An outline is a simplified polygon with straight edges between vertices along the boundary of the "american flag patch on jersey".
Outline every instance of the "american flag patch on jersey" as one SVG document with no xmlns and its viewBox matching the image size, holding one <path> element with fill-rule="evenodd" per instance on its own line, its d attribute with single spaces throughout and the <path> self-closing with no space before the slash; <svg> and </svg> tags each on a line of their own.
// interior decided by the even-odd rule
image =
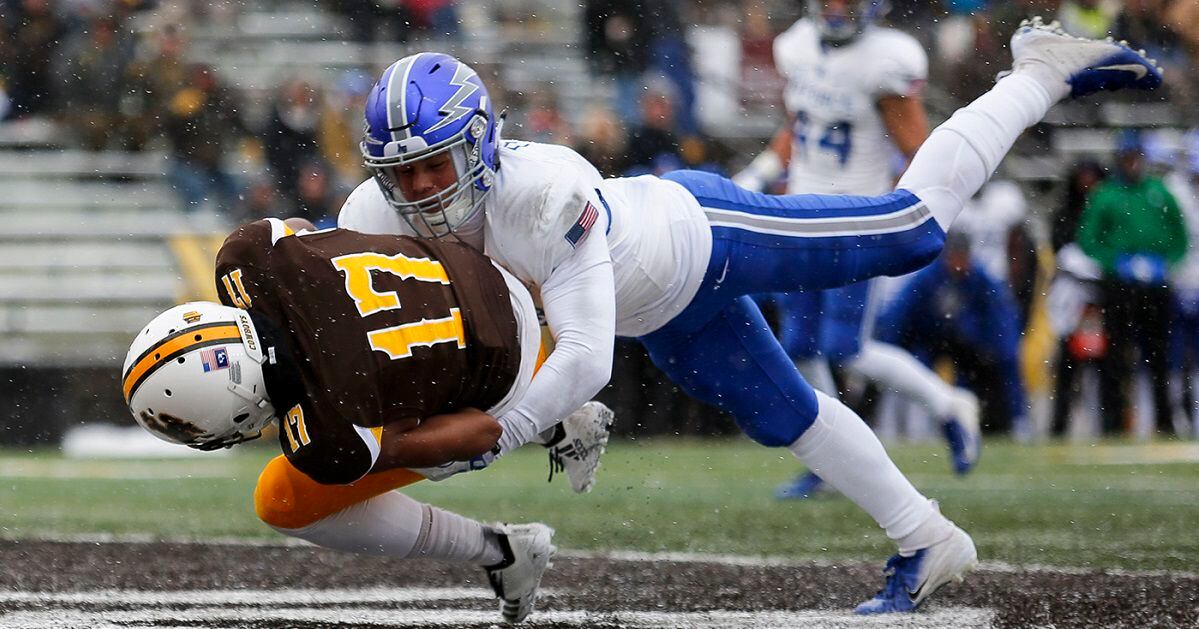
<svg viewBox="0 0 1199 629">
<path fill-rule="evenodd" d="M 572 247 L 577 247 L 586 237 L 598 218 L 598 210 L 589 202 L 588 202 L 575 223 L 566 233 L 565 238 Z"/>
<path fill-rule="evenodd" d="M 230 365 L 227 352 L 224 348 L 211 348 L 202 350 L 200 356 L 204 372 L 208 372 L 216 370 L 228 368 Z"/>
</svg>

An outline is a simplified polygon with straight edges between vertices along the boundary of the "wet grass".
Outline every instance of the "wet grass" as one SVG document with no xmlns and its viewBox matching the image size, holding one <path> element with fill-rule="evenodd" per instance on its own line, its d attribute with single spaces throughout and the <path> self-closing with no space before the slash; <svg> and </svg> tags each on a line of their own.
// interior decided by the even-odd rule
<svg viewBox="0 0 1199 629">
<path fill-rule="evenodd" d="M 545 453 L 530 447 L 485 471 L 437 483 L 421 483 L 406 490 L 414 497 L 482 519 L 513 521 L 543 520 L 559 529 L 558 544 L 566 548 L 731 553 L 839 560 L 883 559 L 892 547 L 872 521 L 842 497 L 780 503 L 770 496 L 774 485 L 797 471 L 797 464 L 786 451 L 762 449 L 744 440 L 650 440 L 614 443 L 607 453 L 597 489 L 588 495 L 572 495 L 563 477 L 547 485 Z M 925 493 L 940 500 L 944 511 L 974 535 L 984 561 L 1103 568 L 1192 570 L 1199 554 L 1199 445 L 1186 443 L 1027 446 L 990 442 L 978 469 L 968 478 L 952 477 L 939 444 L 902 445 L 889 448 L 899 465 Z M 111 533 L 174 537 L 278 537 L 254 518 L 251 494 L 259 469 L 272 454 L 267 448 L 246 448 L 235 456 L 165 461 L 72 461 L 52 452 L 0 451 L 0 537 L 36 537 Z"/>
</svg>

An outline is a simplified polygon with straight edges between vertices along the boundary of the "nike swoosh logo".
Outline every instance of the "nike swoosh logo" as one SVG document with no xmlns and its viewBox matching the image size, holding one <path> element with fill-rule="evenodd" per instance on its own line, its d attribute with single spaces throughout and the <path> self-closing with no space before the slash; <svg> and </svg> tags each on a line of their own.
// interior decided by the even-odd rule
<svg viewBox="0 0 1199 629">
<path fill-rule="evenodd" d="M 1111 65 L 1093 68 L 1096 70 L 1107 70 L 1132 72 L 1136 75 L 1136 79 L 1139 80 L 1143 78 L 1148 74 L 1148 70 L 1144 66 L 1137 64 L 1119 64 L 1115 65 Z"/>
<path fill-rule="evenodd" d="M 908 594 L 910 599 L 913 603 L 919 600 L 920 596 L 923 591 L 927 581 L 925 581 L 914 591 L 908 589 Z"/>
<path fill-rule="evenodd" d="M 715 286 L 720 286 L 726 278 L 730 263 L 730 259 L 726 258 L 726 262 L 725 263 L 721 274 L 715 281 Z"/>
</svg>

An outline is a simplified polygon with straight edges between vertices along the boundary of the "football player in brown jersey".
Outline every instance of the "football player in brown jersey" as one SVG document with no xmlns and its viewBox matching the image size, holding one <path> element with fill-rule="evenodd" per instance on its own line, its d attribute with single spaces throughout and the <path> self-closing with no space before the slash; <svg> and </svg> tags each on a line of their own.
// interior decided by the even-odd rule
<svg viewBox="0 0 1199 629">
<path fill-rule="evenodd" d="M 344 230 L 296 231 L 285 221 L 267 219 L 242 226 L 227 239 L 217 256 L 217 284 L 222 304 L 196 302 L 175 306 L 157 317 L 134 339 L 123 370 L 123 393 L 137 421 L 157 437 L 202 449 L 227 447 L 255 438 L 276 418 L 282 454 L 267 464 L 255 489 L 255 507 L 260 519 L 280 532 L 330 548 L 364 553 L 470 562 L 484 566 L 508 621 L 521 621 L 533 607 L 538 584 L 552 554 L 552 529 L 542 524 L 488 525 L 414 500 L 394 490 L 425 478 L 439 479 L 462 470 L 487 467 L 502 430 L 494 418 L 520 399 L 539 364 L 541 335 L 531 296 L 522 284 L 474 249 L 453 243 L 392 236 L 370 236 Z M 568 460 L 590 478 L 606 443 L 611 414 L 601 403 L 590 403 L 560 423 L 554 437 L 576 456 Z"/>
</svg>

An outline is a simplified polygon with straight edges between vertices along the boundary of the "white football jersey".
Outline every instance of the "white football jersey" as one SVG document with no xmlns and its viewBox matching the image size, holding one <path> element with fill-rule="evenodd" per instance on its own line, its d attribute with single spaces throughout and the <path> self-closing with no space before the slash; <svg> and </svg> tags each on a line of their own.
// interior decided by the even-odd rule
<svg viewBox="0 0 1199 629">
<path fill-rule="evenodd" d="M 585 239 L 603 232 L 612 264 L 616 291 L 616 331 L 619 336 L 638 337 L 661 327 L 685 308 L 699 288 L 712 249 L 709 224 L 695 199 L 678 184 L 650 176 L 604 180 L 593 166 L 568 147 L 506 139 L 500 150 L 500 168 L 493 188 L 485 201 L 484 252 L 531 287 L 542 288 L 557 268 L 569 263 L 582 243 L 569 240 L 572 232 L 586 231 Z M 366 180 L 349 196 L 338 218 L 339 226 L 361 232 L 416 235 L 406 221 L 389 205 L 373 179 Z M 585 217 L 589 203 L 597 216 Z"/>
<path fill-rule="evenodd" d="M 810 20 L 801 19 L 774 40 L 774 58 L 777 69 L 787 82 L 784 94 L 785 106 L 794 119 L 792 156 L 789 168 L 789 192 L 870 195 L 885 194 L 893 189 L 892 164 L 895 149 L 877 107 L 878 99 L 890 95 L 906 96 L 918 92 L 928 75 L 927 55 L 914 38 L 893 28 L 869 27 L 852 42 L 836 47 L 823 44 L 816 26 Z"/>
</svg>

